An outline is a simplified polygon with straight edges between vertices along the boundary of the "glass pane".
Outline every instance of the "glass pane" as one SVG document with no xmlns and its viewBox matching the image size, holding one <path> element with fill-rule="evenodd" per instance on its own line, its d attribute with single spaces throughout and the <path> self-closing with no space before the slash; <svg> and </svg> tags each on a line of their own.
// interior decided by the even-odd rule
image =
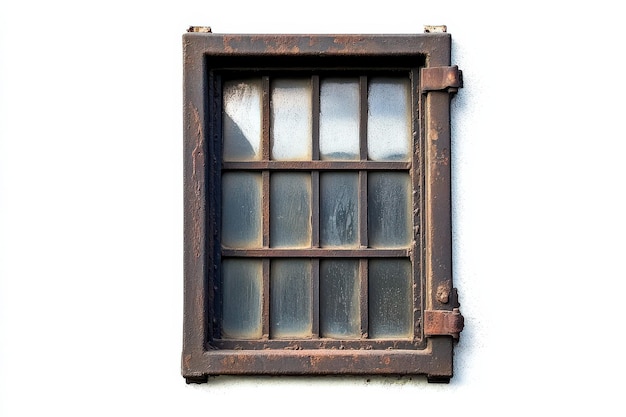
<svg viewBox="0 0 626 417">
<path fill-rule="evenodd" d="M 275 247 L 310 247 L 311 243 L 311 178 L 309 173 L 299 173 L 290 172 L 286 173 L 273 173 L 270 178 L 270 246 Z"/>
<path fill-rule="evenodd" d="M 261 174 L 250 172 L 231 172 L 222 174 L 222 246 L 236 248 L 259 248 L 262 244 L 261 201 L 262 197 L 262 185 Z"/>
<path fill-rule="evenodd" d="M 271 158 L 275 160 L 310 160 L 312 144 L 312 91 L 310 79 L 277 79 L 272 82 L 271 93 Z"/>
<path fill-rule="evenodd" d="M 409 161 L 411 149 L 411 118 L 410 83 L 408 78 L 372 78 L 369 83 L 368 96 L 368 126 L 367 130 L 368 156 L 369 160 L 386 161 Z"/>
<path fill-rule="evenodd" d="M 379 248 L 385 247 L 390 248 L 405 247 L 409 246 L 412 240 L 412 198 L 410 177 L 408 173 L 402 172 L 370 172 L 368 176 L 368 238 L 370 247 Z"/>
<path fill-rule="evenodd" d="M 227 259 L 222 262 L 222 278 L 223 282 L 222 289 L 223 304 L 222 317 L 222 338 L 256 339 L 261 338 L 262 334 L 262 261 L 245 259 Z"/>
<path fill-rule="evenodd" d="M 261 128 L 262 118 L 261 112 L 262 106 L 262 88 L 260 79 L 250 79 L 248 80 L 239 80 L 225 81 L 223 85 L 223 157 L 225 161 L 237 161 L 256 160 L 260 159 Z"/>
<path fill-rule="evenodd" d="M 370 259 L 369 264 L 368 289 L 369 321 L 369 338 L 404 338 L 411 337 L 413 332 L 412 307 L 412 298 L 413 298 L 410 261 L 406 259 Z"/>
<path fill-rule="evenodd" d="M 270 334 L 272 338 L 283 338 L 310 337 L 312 332 L 311 283 L 311 262 L 307 260 L 294 259 L 286 260 L 272 260 L 270 268 Z"/>
<path fill-rule="evenodd" d="M 354 260 L 321 260 L 320 265 L 320 337 L 343 338 L 360 338 L 360 285 L 358 273 L 359 262 Z"/>
<path fill-rule="evenodd" d="M 322 247 L 357 247 L 359 243 L 358 238 L 358 173 L 342 173 L 332 172 L 320 174 L 320 238 Z"/>
<path fill-rule="evenodd" d="M 357 78 L 325 79 L 321 81 L 320 92 L 320 159 L 335 160 L 350 160 L 359 159 L 359 83 Z"/>
</svg>

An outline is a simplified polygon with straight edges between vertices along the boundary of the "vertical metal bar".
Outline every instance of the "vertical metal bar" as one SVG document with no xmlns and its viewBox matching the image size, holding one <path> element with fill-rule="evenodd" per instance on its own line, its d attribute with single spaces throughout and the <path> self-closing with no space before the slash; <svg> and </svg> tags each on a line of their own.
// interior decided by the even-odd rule
<svg viewBox="0 0 626 417">
<path fill-rule="evenodd" d="M 182 372 L 186 378 L 197 378 L 203 376 L 199 370 L 206 341 L 207 323 L 206 276 L 212 272 L 207 270 L 207 241 L 208 236 L 206 225 L 207 214 L 206 209 L 206 162 L 208 158 L 207 151 L 207 113 L 208 73 L 203 60 L 194 48 L 185 48 L 184 85 L 184 156 L 184 249 L 184 328 L 183 339 Z"/>
<path fill-rule="evenodd" d="M 320 260 L 319 258 L 315 258 L 311 260 L 312 266 L 311 275 L 312 273 L 312 289 L 311 293 L 312 301 L 311 305 L 312 307 L 312 334 L 313 338 L 318 338 L 320 333 L 319 306 L 319 290 Z"/>
<path fill-rule="evenodd" d="M 262 207 L 262 242 L 263 248 L 268 248 L 270 241 L 270 226 L 269 222 L 270 201 L 270 171 L 262 171 L 262 202 L 261 200 Z"/>
<path fill-rule="evenodd" d="M 360 76 L 359 80 L 360 96 L 360 114 L 359 129 L 360 147 L 359 145 L 360 160 L 367 160 L 367 126 L 368 104 L 368 81 L 367 76 Z"/>
<path fill-rule="evenodd" d="M 366 76 L 360 76 L 360 105 L 359 122 L 360 126 L 359 133 L 359 152 L 361 161 L 367 160 L 367 134 L 368 96 L 368 82 Z M 360 245 L 363 249 L 368 246 L 367 215 L 367 171 L 361 170 L 359 173 L 359 204 L 358 208 L 359 220 L 359 239 Z"/>
<path fill-rule="evenodd" d="M 262 284 L 262 339 L 269 339 L 270 331 L 270 259 L 266 258 L 262 262 L 262 275 L 263 279 Z"/>
<path fill-rule="evenodd" d="M 361 161 L 367 160 L 367 127 L 368 105 L 368 80 L 366 76 L 360 76 L 359 81 L 359 94 L 360 98 L 359 111 L 359 156 Z M 368 201 L 367 194 L 367 171 L 361 170 L 359 173 L 359 188 L 358 192 L 359 196 L 358 212 L 359 226 L 359 243 L 361 248 L 368 248 L 368 214 L 367 205 Z M 369 333 L 368 288 L 368 259 L 364 258 L 359 260 L 360 300 L 360 330 L 362 338 L 368 338 Z"/>
<path fill-rule="evenodd" d="M 270 159 L 270 81 L 269 76 L 262 76 L 262 125 L 261 154 L 262 160 L 266 161 Z M 264 259 L 262 264 L 262 334 L 264 339 L 268 339 L 270 334 L 270 259 Z M 268 248 L 270 243 L 270 172 L 266 170 L 262 172 L 262 242 L 263 248 Z"/>
<path fill-rule="evenodd" d="M 413 131 L 411 176 L 412 180 L 413 234 L 413 242 L 410 259 L 412 264 L 413 272 L 413 310 L 414 314 L 413 321 L 414 325 L 413 334 L 414 339 L 422 339 L 421 326 L 421 321 L 423 306 L 423 295 L 424 288 L 422 255 L 423 241 L 423 237 L 421 221 L 423 209 L 422 188 L 422 125 L 420 122 L 421 108 L 421 97 L 419 89 L 420 82 L 419 77 L 419 69 L 413 68 L 410 73 L 411 88 L 412 120 L 412 133 Z"/>
<path fill-rule="evenodd" d="M 207 341 L 213 337 L 221 338 L 222 300 L 221 287 L 223 289 L 221 269 L 221 212 L 222 204 L 221 181 L 222 147 L 222 80 L 220 75 L 210 73 L 209 78 L 209 95 L 210 99 L 209 108 L 211 122 L 208 134 L 211 139 L 208 144 L 208 153 L 215 156 L 207 161 L 209 165 L 208 192 L 208 202 L 207 206 L 208 215 L 206 221 L 212 236 L 207 239 L 207 245 L 208 265 L 213 267 L 212 273 L 208 274 L 207 280 L 208 288 L 207 294 L 208 298 L 208 311 L 212 313 L 212 320 L 207 320 Z"/>
<path fill-rule="evenodd" d="M 312 192 L 311 211 L 312 209 L 311 222 L 312 222 L 311 229 L 312 235 L 311 240 L 311 244 L 313 248 L 320 248 L 320 197 L 319 199 L 320 192 L 320 175 L 319 171 L 313 171 L 311 174 L 311 186 Z"/>
<path fill-rule="evenodd" d="M 450 141 L 449 94 L 445 92 L 429 92 L 426 101 L 426 127 L 425 176 L 426 206 L 425 215 L 428 240 L 426 244 L 426 269 L 428 289 L 428 298 L 426 308 L 452 309 L 451 304 L 443 305 L 437 305 L 436 290 L 439 285 L 450 285 L 452 278 L 451 208 L 450 189 Z"/>
<path fill-rule="evenodd" d="M 312 160 L 319 160 L 320 156 L 319 143 L 319 135 L 320 105 L 320 82 L 319 75 L 313 75 L 311 80 L 312 86 Z"/>
<path fill-rule="evenodd" d="M 263 76 L 262 79 L 262 135 L 261 152 L 262 160 L 266 161 L 270 159 L 270 89 L 270 81 L 269 76 Z"/>
<path fill-rule="evenodd" d="M 320 160 L 319 142 L 320 120 L 320 82 L 319 75 L 313 75 L 311 80 L 312 88 L 312 160 Z M 312 248 L 320 248 L 320 175 L 319 171 L 312 171 Z M 314 338 L 319 337 L 320 331 L 319 326 L 319 286 L 320 262 L 319 258 L 311 259 L 312 265 L 312 286 L 311 290 L 312 300 L 312 334 Z"/>
<path fill-rule="evenodd" d="M 320 84 L 318 75 L 314 75 L 311 80 L 312 84 L 312 160 L 319 160 L 319 141 L 320 103 L 319 99 L 320 93 Z M 319 223 L 320 223 L 319 214 L 319 196 L 320 192 L 319 187 L 319 171 L 313 171 L 312 174 L 312 247 L 315 248 L 319 247 L 320 239 Z"/>
<path fill-rule="evenodd" d="M 360 330 L 362 338 L 369 338 L 369 323 L 368 319 L 369 313 L 368 308 L 368 259 L 364 258 L 365 259 L 360 259 L 359 264 L 360 293 L 360 320 L 361 326 Z"/>
</svg>

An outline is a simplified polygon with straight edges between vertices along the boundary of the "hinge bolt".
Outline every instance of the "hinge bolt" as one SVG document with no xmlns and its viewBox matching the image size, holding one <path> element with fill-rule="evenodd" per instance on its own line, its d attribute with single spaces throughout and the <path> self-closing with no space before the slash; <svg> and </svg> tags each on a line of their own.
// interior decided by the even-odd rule
<svg viewBox="0 0 626 417">
<path fill-rule="evenodd" d="M 424 33 L 446 33 L 447 31 L 447 26 L 445 25 L 424 25 Z"/>
<path fill-rule="evenodd" d="M 187 32 L 192 33 L 212 33 L 211 27 L 207 26 L 190 26 L 187 30 Z"/>
</svg>

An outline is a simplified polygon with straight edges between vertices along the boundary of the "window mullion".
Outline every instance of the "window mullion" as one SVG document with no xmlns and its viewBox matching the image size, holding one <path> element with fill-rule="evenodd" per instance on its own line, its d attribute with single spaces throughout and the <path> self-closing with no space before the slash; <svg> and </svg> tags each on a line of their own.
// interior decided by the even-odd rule
<svg viewBox="0 0 626 417">
<path fill-rule="evenodd" d="M 421 107 L 421 97 L 419 89 L 419 70 L 415 68 L 410 72 L 411 82 L 412 128 L 413 136 L 411 158 L 412 168 L 410 172 L 412 177 L 413 221 L 413 235 L 411 255 L 411 259 L 413 271 L 413 304 L 414 308 L 413 319 L 414 326 L 413 337 L 416 339 L 422 337 L 420 326 L 423 308 L 423 294 L 425 290 L 425 286 L 423 280 L 423 265 L 421 259 L 421 250 L 424 241 L 422 224 L 423 212 L 422 183 L 423 179 L 422 148 L 422 126 L 420 122 L 422 110 Z"/>
<path fill-rule="evenodd" d="M 312 160 L 315 161 L 320 159 L 319 144 L 320 103 L 320 86 L 319 75 L 313 75 L 311 80 L 312 88 Z M 316 170 L 311 172 L 312 192 L 312 200 L 311 204 L 312 216 L 312 248 L 320 248 L 320 206 L 319 202 L 320 186 L 319 171 Z M 312 337 L 319 337 L 320 332 L 319 315 L 319 287 L 320 261 L 318 257 L 311 260 L 312 265 L 311 276 L 312 289 L 311 294 L 312 298 L 311 302 L 312 310 Z"/>
<path fill-rule="evenodd" d="M 262 127 L 261 150 L 261 157 L 264 162 L 270 160 L 270 80 L 268 76 L 262 76 Z M 264 339 L 268 339 L 270 332 L 270 321 L 269 317 L 270 309 L 270 261 L 267 257 L 262 263 L 262 333 Z M 262 172 L 262 244 L 264 249 L 269 248 L 270 236 L 270 227 L 269 223 L 270 215 L 270 173 L 267 169 Z"/>
<path fill-rule="evenodd" d="M 359 94 L 360 98 L 359 119 L 359 149 L 360 161 L 367 161 L 367 118 L 368 110 L 367 105 L 368 93 L 367 89 L 368 83 L 366 76 L 359 76 Z M 367 189 L 367 170 L 359 170 L 359 188 L 358 192 L 359 198 L 358 210 L 359 232 L 359 244 L 361 248 L 368 248 Z M 359 262 L 359 268 L 360 292 L 359 296 L 360 304 L 360 329 L 362 338 L 368 338 L 368 328 L 369 324 L 368 313 L 368 258 L 362 258 Z"/>
</svg>

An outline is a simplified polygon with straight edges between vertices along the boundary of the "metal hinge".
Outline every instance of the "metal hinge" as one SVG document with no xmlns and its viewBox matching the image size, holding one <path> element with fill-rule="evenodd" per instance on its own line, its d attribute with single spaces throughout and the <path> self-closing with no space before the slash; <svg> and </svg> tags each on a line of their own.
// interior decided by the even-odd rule
<svg viewBox="0 0 626 417">
<path fill-rule="evenodd" d="M 427 67 L 421 69 L 420 81 L 422 94 L 431 91 L 439 91 L 446 90 L 450 93 L 455 93 L 463 86 L 462 75 L 462 71 L 458 69 L 458 66 L 454 65 L 455 66 L 441 67 Z"/>
<path fill-rule="evenodd" d="M 458 339 L 460 333 L 464 327 L 464 319 L 460 312 L 459 308 L 455 308 L 451 311 L 447 310 L 424 310 L 424 336 L 451 336 L 455 339 Z"/>
</svg>

